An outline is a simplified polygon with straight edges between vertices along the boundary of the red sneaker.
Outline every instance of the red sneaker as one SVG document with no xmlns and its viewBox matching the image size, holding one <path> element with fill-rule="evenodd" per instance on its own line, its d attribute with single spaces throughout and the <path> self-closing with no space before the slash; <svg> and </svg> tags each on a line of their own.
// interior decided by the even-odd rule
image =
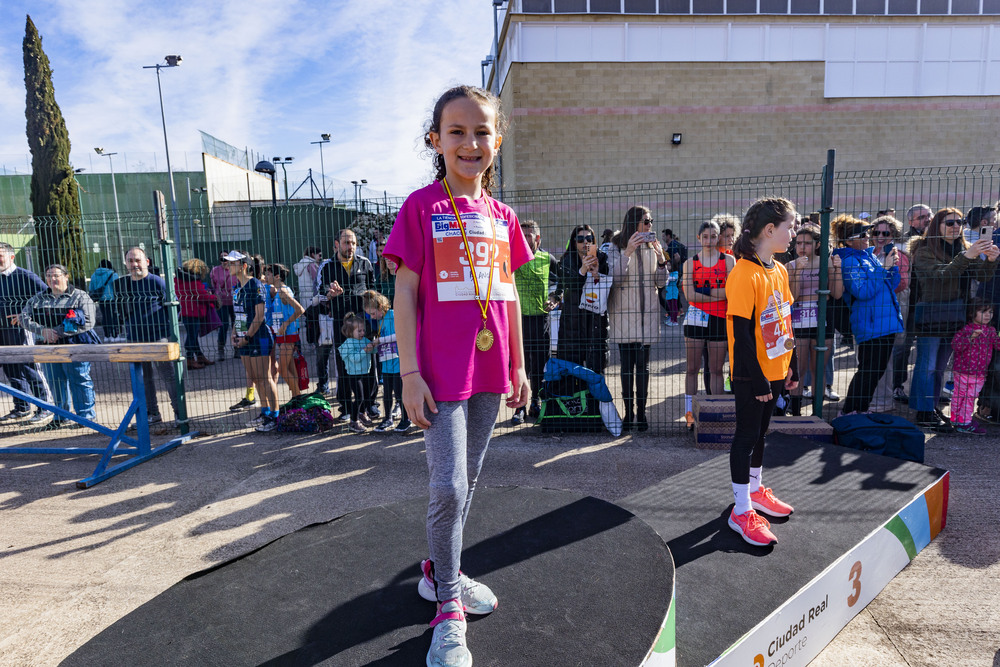
<svg viewBox="0 0 1000 667">
<path fill-rule="evenodd" d="M 768 521 L 752 510 L 740 515 L 736 515 L 732 511 L 728 520 L 728 525 L 739 534 L 747 543 L 757 546 L 769 546 L 777 543 L 777 539 L 769 529 L 770 525 Z"/>
<path fill-rule="evenodd" d="M 776 498 L 773 494 L 772 489 L 761 486 L 756 493 L 750 493 L 751 504 L 754 509 L 773 517 L 785 517 L 791 514 L 794 510 L 792 506 Z"/>
</svg>

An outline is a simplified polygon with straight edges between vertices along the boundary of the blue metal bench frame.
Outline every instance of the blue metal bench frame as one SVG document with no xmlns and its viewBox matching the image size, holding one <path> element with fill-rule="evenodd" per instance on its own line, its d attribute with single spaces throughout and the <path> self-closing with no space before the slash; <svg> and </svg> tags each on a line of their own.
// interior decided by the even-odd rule
<svg viewBox="0 0 1000 667">
<path fill-rule="evenodd" d="M 91 475 L 76 482 L 77 488 L 86 489 L 122 472 L 169 451 L 197 435 L 197 431 L 188 432 L 155 447 L 151 446 L 146 402 L 141 362 L 130 362 L 131 383 L 133 398 L 119 426 L 115 431 L 1 383 L 0 390 L 45 410 L 51 411 L 59 418 L 73 421 L 111 438 L 109 444 L 103 448 L 79 447 L 0 447 L 0 453 L 31 454 L 101 454 L 100 461 Z M 131 454 L 131 458 L 108 466 L 115 455 Z M 134 417 L 136 418 L 136 437 L 125 435 Z"/>
</svg>

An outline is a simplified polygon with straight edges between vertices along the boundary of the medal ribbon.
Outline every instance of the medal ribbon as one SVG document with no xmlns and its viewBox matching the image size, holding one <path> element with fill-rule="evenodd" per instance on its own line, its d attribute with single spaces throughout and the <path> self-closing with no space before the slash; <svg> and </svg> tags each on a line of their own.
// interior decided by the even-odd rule
<svg viewBox="0 0 1000 667">
<path fill-rule="evenodd" d="M 775 303 L 779 324 L 781 331 L 784 336 L 789 336 L 789 333 L 786 329 L 786 324 L 781 313 L 781 305 L 784 299 L 784 294 L 780 292 L 781 296 L 781 303 L 777 302 Z M 765 278 L 769 290 L 769 294 L 772 295 L 776 292 L 771 282 L 771 272 L 763 263 L 755 252 L 756 258 L 765 272 Z"/>
<path fill-rule="evenodd" d="M 447 193 L 460 230 L 472 274 L 473 282 L 477 304 L 481 310 L 484 329 L 487 319 L 487 313 L 492 287 L 494 263 L 494 257 L 496 250 L 495 225 L 495 219 L 489 199 L 486 195 L 486 204 L 489 211 L 491 226 L 491 242 L 489 254 L 489 275 L 487 291 L 484 304 L 479 289 L 472 252 L 467 237 L 464 225 L 445 177 L 442 182 Z"/>
</svg>

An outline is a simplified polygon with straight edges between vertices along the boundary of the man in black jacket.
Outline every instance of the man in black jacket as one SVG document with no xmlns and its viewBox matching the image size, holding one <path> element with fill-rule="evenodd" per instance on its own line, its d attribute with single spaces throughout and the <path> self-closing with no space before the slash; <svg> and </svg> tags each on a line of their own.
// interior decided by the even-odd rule
<svg viewBox="0 0 1000 667">
<path fill-rule="evenodd" d="M 335 246 L 335 254 L 319 268 L 316 295 L 326 295 L 333 324 L 334 348 L 338 348 L 345 339 L 340 329 L 346 315 L 351 312 L 364 316 L 362 293 L 374 286 L 374 271 L 370 260 L 357 252 L 357 237 L 351 229 L 346 228 L 341 231 Z M 336 400 L 340 404 L 342 413 L 338 421 L 347 421 L 347 402 L 349 389 L 346 380 L 347 375 L 343 360 L 337 352 L 325 346 L 325 350 L 317 347 L 317 359 L 320 369 L 324 369 L 332 351 L 334 355 L 338 376 Z M 372 364 L 373 376 L 375 364 Z M 368 407 L 375 406 L 373 402 Z"/>
<path fill-rule="evenodd" d="M 48 288 L 36 274 L 15 264 L 13 247 L 6 243 L 0 243 L 0 345 L 33 345 L 33 339 L 19 324 L 20 313 L 30 297 Z M 37 364 L 33 363 L 0 365 L 9 383 L 13 388 L 42 400 L 51 402 L 50 392 Z M 0 422 L 7 423 L 31 416 L 29 423 L 33 426 L 43 426 L 53 420 L 53 413 L 47 410 L 38 409 L 32 417 L 31 404 L 15 397 L 13 410 L 0 418 Z"/>
</svg>

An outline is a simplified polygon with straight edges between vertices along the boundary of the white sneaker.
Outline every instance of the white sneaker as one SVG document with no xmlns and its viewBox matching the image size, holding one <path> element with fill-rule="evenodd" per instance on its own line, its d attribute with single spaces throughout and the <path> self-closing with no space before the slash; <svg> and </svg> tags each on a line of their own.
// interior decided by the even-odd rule
<svg viewBox="0 0 1000 667">
<path fill-rule="evenodd" d="M 471 614 L 480 615 L 489 614 L 498 607 L 498 599 L 489 587 L 470 578 L 460 572 L 459 582 L 461 587 L 460 600 L 466 611 Z M 424 560 L 421 564 L 422 576 L 418 584 L 418 594 L 424 599 L 430 601 L 436 601 L 435 585 L 433 578 L 433 563 L 429 560 Z"/>
<path fill-rule="evenodd" d="M 833 401 L 839 401 L 840 397 L 832 388 L 829 384 L 826 388 L 824 396 L 826 400 Z"/>
<path fill-rule="evenodd" d="M 472 667 L 472 657 L 467 647 L 466 640 L 466 634 L 467 624 L 464 611 L 458 600 L 448 600 L 440 605 L 437 615 L 430 624 L 434 629 L 430 649 L 427 655 L 426 662 L 427 667 Z"/>
<path fill-rule="evenodd" d="M 813 397 L 812 388 L 807 386 L 803 389 L 802 396 L 804 399 L 808 399 Z"/>
</svg>

